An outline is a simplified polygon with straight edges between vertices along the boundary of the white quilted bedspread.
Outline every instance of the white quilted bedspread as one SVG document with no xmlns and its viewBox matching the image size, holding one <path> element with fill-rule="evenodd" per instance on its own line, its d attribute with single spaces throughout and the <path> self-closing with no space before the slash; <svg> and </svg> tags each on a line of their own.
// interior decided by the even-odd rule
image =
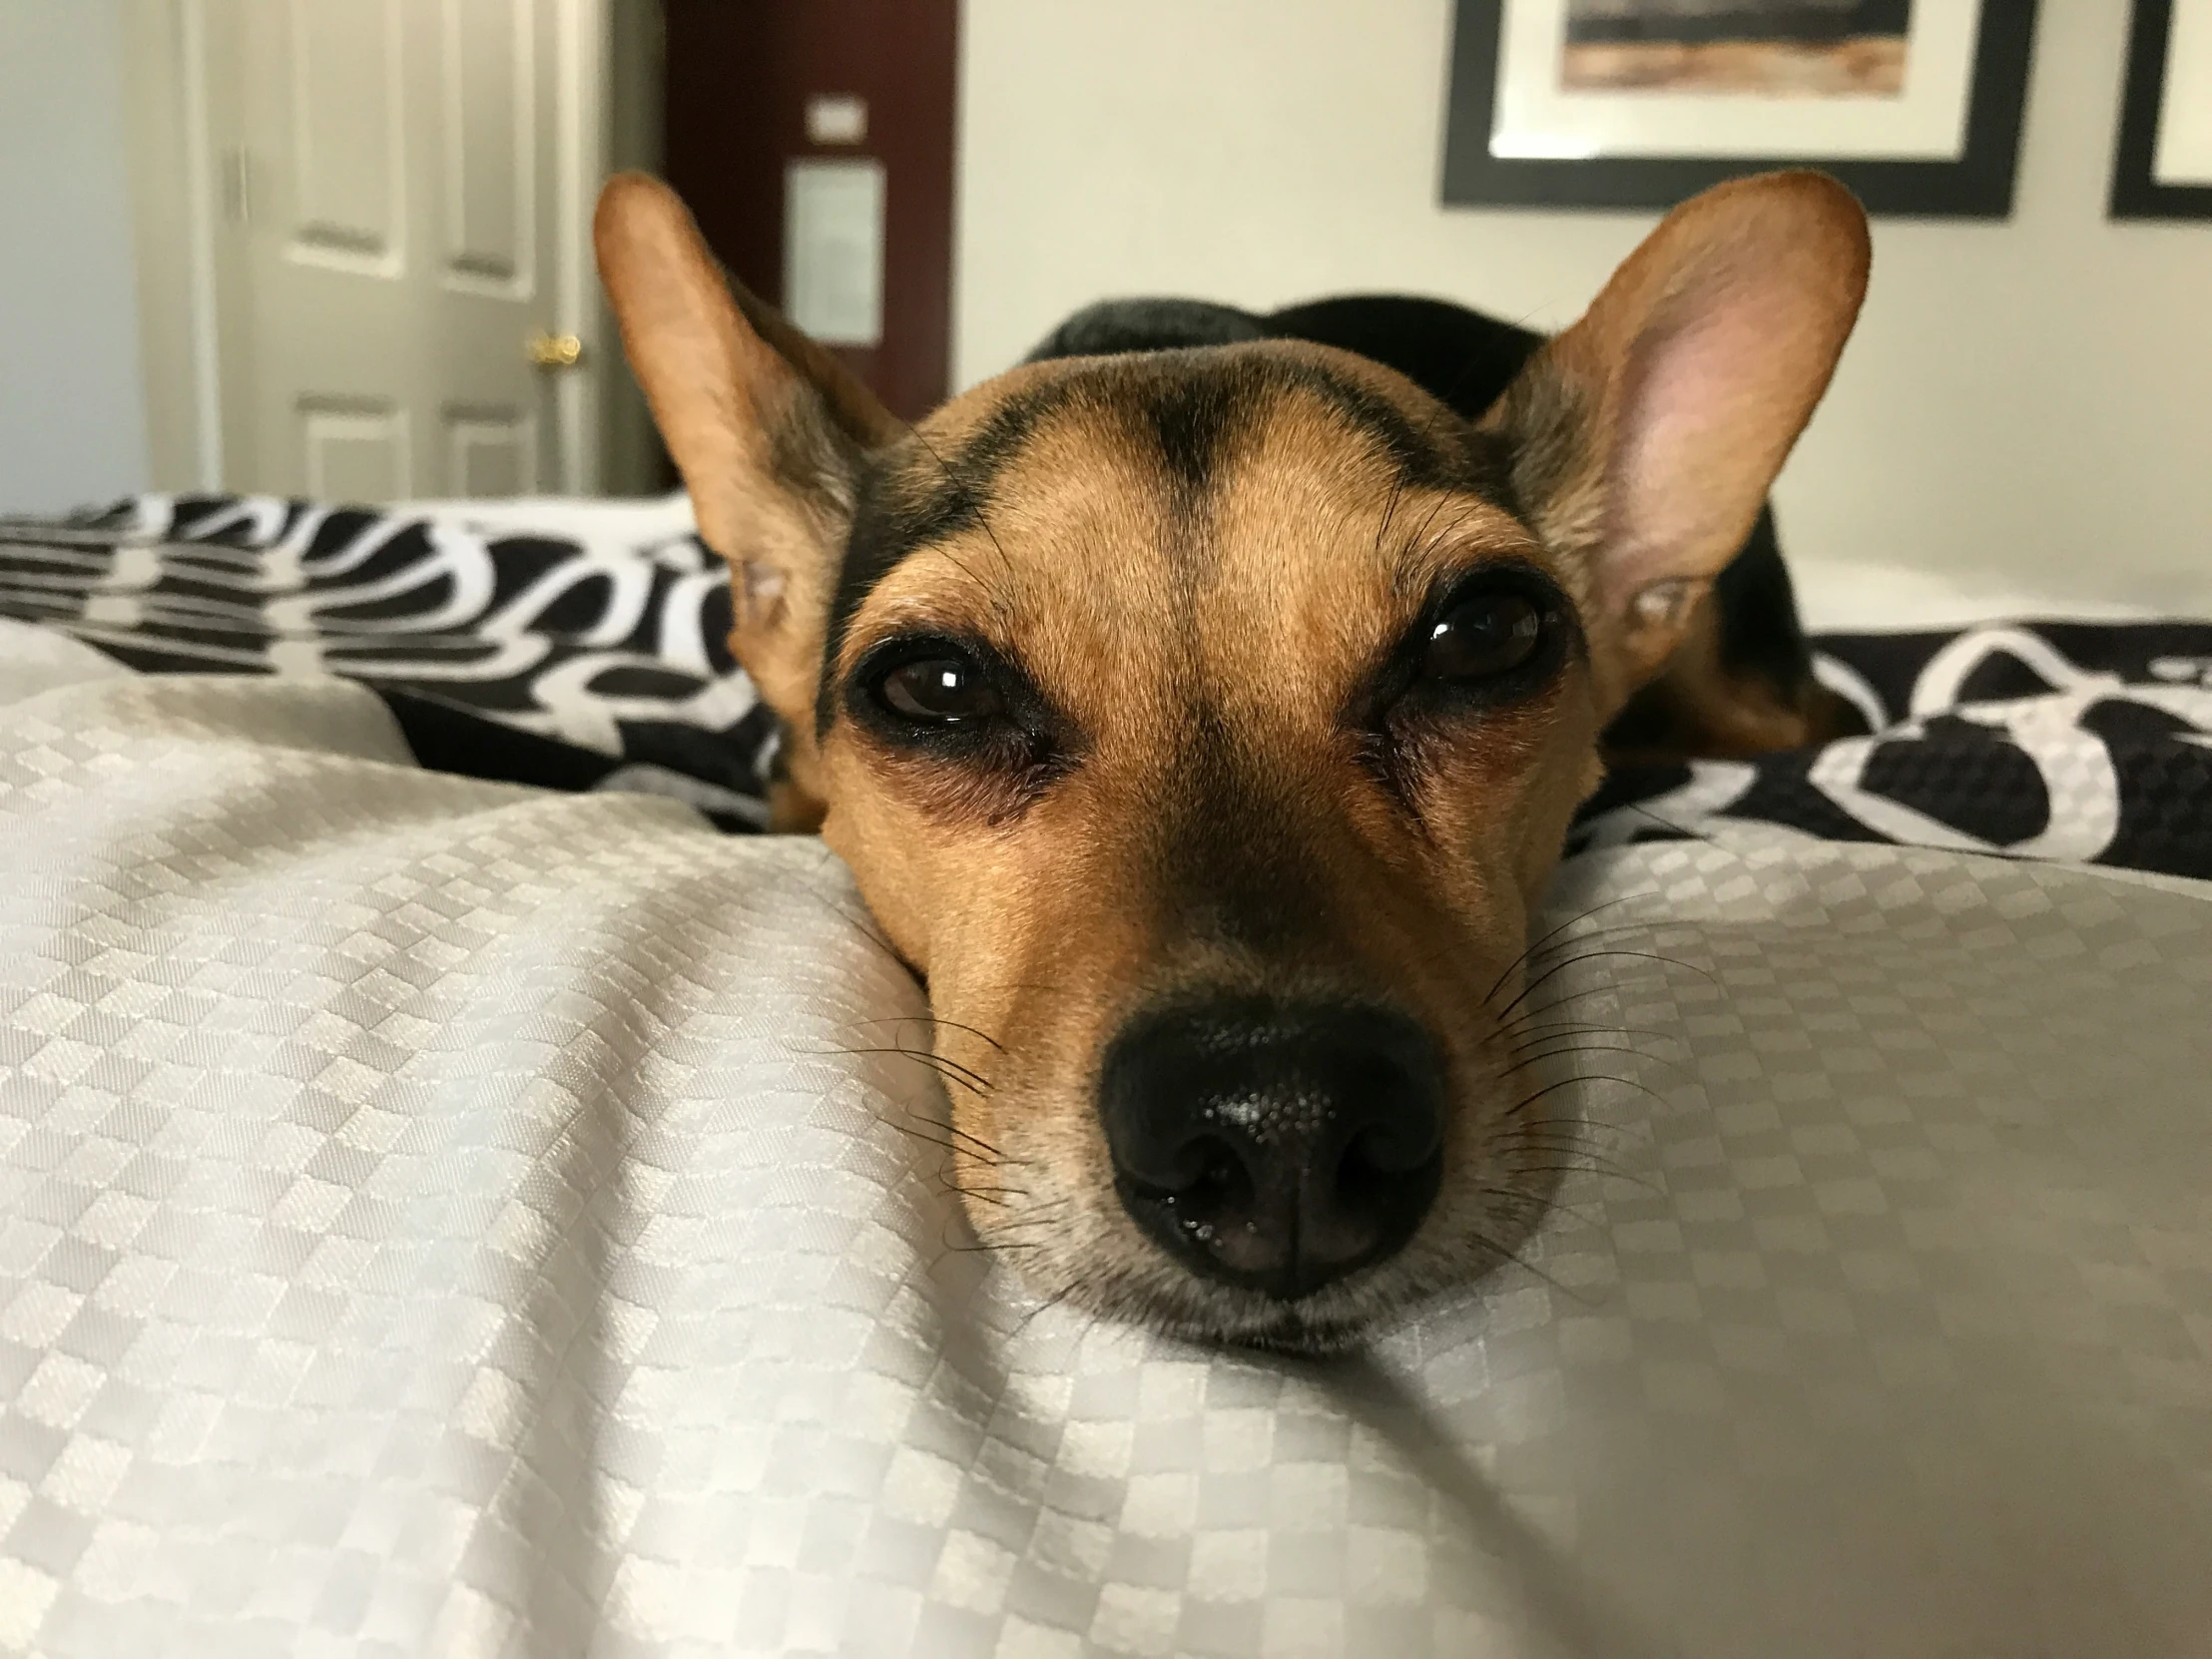
<svg viewBox="0 0 2212 1659">
<path fill-rule="evenodd" d="M 812 841 L 728 839 L 664 801 L 536 795 L 417 771 L 370 696 L 339 684 L 135 679 L 21 628 L 0 632 L 0 1652 L 63 1655 L 1511 1655 L 2126 1659 L 2212 1654 L 2212 906 L 2205 889 L 1945 854 L 1749 836 L 1597 853 L 1567 870 L 1560 903 L 1649 922 L 1653 962 L 1579 968 L 1578 1005 L 1672 1065 L 1601 1054 L 1656 1093 L 1593 1082 L 1586 1104 L 1602 1167 L 1572 1178 L 1526 1266 L 1391 1333 L 1364 1360 L 1317 1367 L 1190 1350 L 1046 1310 L 969 1247 L 925 1127 L 943 1108 L 921 1065 L 848 1051 L 918 1036 L 919 994 L 858 929 L 844 871 Z"/>
</svg>

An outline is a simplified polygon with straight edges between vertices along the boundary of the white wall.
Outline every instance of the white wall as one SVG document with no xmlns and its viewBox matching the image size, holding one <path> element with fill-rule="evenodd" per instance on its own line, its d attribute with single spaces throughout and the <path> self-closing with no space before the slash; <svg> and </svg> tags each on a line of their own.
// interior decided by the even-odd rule
<svg viewBox="0 0 2212 1659">
<path fill-rule="evenodd" d="M 1353 288 L 1434 292 L 1551 327 L 1568 322 L 1657 216 L 1443 210 L 1436 203 L 1450 0 L 966 0 L 954 372 L 962 385 L 1005 367 L 1075 305 L 1119 292 L 1181 293 L 1261 306 Z M 2000 225 L 1879 221 L 1873 294 L 1839 376 L 1777 490 L 1792 560 L 1866 558 L 2030 584 L 2040 592 L 2212 605 L 2212 225 L 2111 226 L 2102 212 L 2115 131 L 2127 6 L 2120 0 L 2042 0 L 2015 218 Z"/>
<path fill-rule="evenodd" d="M 146 427 L 132 242 L 122 0 L 0 0 L 0 512 L 53 511 L 111 498 L 144 486 L 147 473 Z"/>
</svg>

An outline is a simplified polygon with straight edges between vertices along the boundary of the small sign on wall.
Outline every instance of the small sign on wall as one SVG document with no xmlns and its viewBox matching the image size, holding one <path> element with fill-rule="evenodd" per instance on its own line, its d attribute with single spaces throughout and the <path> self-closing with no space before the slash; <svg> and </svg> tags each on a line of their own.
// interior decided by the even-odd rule
<svg viewBox="0 0 2212 1659">
<path fill-rule="evenodd" d="M 793 322 L 823 344 L 875 347 L 882 338 L 885 170 L 875 159 L 802 159 L 787 164 L 784 292 L 784 309 Z"/>
<path fill-rule="evenodd" d="M 818 145 L 856 145 L 865 141 L 867 129 L 867 105 L 863 99 L 850 95 L 818 95 L 809 98 L 806 107 L 806 129 L 809 142 Z"/>
</svg>

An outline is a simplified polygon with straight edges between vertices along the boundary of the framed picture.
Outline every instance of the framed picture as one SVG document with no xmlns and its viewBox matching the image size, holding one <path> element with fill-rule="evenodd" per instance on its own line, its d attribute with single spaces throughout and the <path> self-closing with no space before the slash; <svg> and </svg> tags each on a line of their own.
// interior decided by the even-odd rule
<svg viewBox="0 0 2212 1659">
<path fill-rule="evenodd" d="M 1729 177 L 1793 166 L 1819 167 L 1846 182 L 1874 214 L 2003 219 L 2010 212 L 2034 19 L 2034 0 L 1457 0 L 1442 189 L 1445 204 L 1645 208 L 1666 207 Z M 2212 0 L 2176 0 L 2186 9 Z"/>
<path fill-rule="evenodd" d="M 2212 0 L 2135 0 L 2110 205 L 2113 219 L 2212 219 Z"/>
</svg>

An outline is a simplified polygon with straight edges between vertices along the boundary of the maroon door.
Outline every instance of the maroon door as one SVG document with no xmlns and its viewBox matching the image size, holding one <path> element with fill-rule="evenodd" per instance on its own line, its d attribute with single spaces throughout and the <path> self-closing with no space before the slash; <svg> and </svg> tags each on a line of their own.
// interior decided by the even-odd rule
<svg viewBox="0 0 2212 1659">
<path fill-rule="evenodd" d="M 786 308 L 787 168 L 795 161 L 868 161 L 881 164 L 881 322 L 876 343 L 832 347 L 897 415 L 915 419 L 942 400 L 948 389 L 955 80 L 958 0 L 666 0 L 666 175 L 689 203 L 710 246 L 730 271 L 756 292 Z M 856 111 L 864 124 L 863 136 L 851 137 Z"/>
</svg>

